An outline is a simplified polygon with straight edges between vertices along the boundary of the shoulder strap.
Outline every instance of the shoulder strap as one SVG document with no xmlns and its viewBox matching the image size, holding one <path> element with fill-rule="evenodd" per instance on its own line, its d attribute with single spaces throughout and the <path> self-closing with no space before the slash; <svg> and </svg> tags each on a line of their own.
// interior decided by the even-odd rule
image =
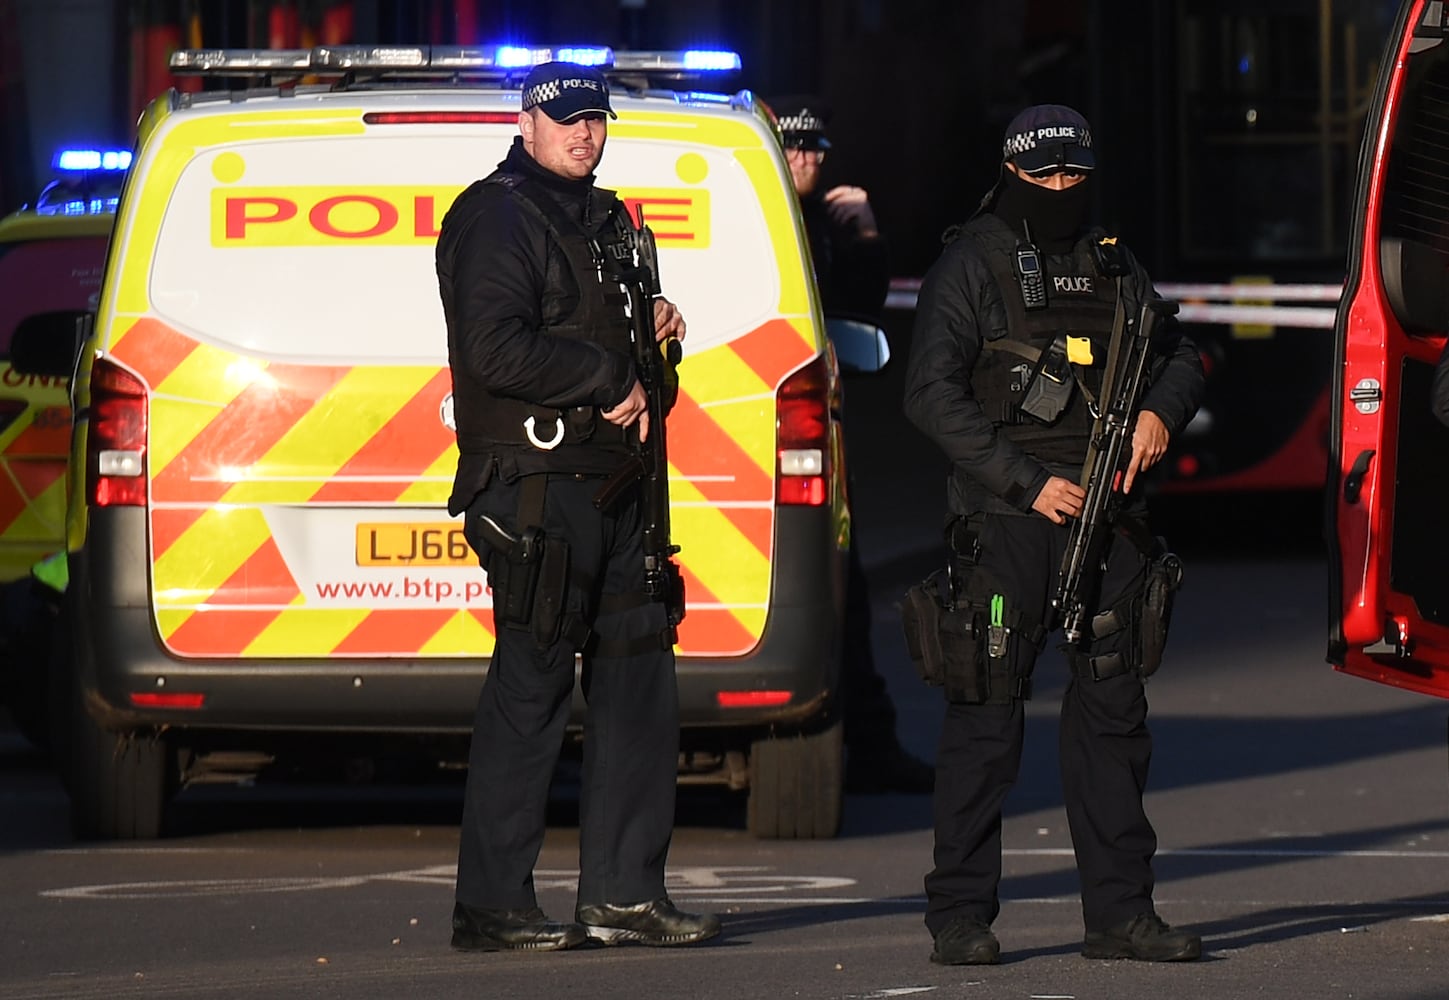
<svg viewBox="0 0 1449 1000">
<path fill-rule="evenodd" d="M 537 184 L 518 174 L 498 171 L 484 179 L 482 183 L 502 186 L 540 219 L 555 238 L 560 240 L 565 237 L 588 237 L 583 226 L 569 216 L 555 200 L 536 190 Z"/>
</svg>

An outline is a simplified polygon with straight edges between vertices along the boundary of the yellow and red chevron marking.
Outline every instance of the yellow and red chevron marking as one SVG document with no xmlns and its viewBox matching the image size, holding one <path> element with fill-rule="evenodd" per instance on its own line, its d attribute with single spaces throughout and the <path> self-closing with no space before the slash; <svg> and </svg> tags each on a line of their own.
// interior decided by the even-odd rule
<svg viewBox="0 0 1449 1000">
<path fill-rule="evenodd" d="M 815 344 L 792 322 L 777 318 L 734 340 L 689 357 L 680 366 L 681 397 L 668 418 L 673 540 L 681 546 L 678 560 L 685 578 L 689 609 L 678 636 L 681 655 L 721 656 L 742 655 L 756 646 L 764 630 L 770 592 L 774 515 L 775 443 L 775 392 L 784 377 L 817 355 Z"/>
<path fill-rule="evenodd" d="M 48 380 L 35 379 L 17 387 L 7 386 L 0 402 L 8 419 L 0 433 L 0 581 L 24 577 L 37 559 L 64 546 L 65 480 L 69 451 L 70 422 L 63 384 L 52 386 Z"/>
<path fill-rule="evenodd" d="M 45 408 L 33 403 L 28 414 L 30 421 L 2 450 L 6 457 L 67 456 L 69 451 L 71 426 L 69 406 L 63 405 Z M 45 410 L 47 420 L 42 424 L 34 419 L 36 411 Z"/>
<path fill-rule="evenodd" d="M 179 655 L 203 657 L 485 656 L 492 648 L 491 612 L 487 608 L 330 606 L 307 591 L 272 534 L 264 510 L 273 506 L 316 510 L 316 516 L 350 516 L 336 508 L 354 505 L 442 505 L 456 458 L 452 433 L 441 422 L 440 409 L 451 385 L 447 370 L 270 364 L 196 342 L 150 317 L 134 324 L 115 342 L 114 358 L 138 371 L 152 389 L 150 466 L 153 576 L 158 626 L 169 649 Z M 681 370 L 684 389 L 669 422 L 676 536 L 691 605 L 679 641 L 683 655 L 738 655 L 753 649 L 763 631 L 769 598 L 774 486 L 774 394 L 781 380 L 818 353 L 809 336 L 793 322 L 776 319 L 737 339 L 688 358 Z"/>
</svg>

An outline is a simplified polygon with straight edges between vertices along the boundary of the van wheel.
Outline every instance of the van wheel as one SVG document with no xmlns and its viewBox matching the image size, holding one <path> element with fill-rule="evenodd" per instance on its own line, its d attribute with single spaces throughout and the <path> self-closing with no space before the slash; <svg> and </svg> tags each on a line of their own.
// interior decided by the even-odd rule
<svg viewBox="0 0 1449 1000">
<path fill-rule="evenodd" d="M 101 728 L 78 701 L 73 703 L 69 780 L 72 832 L 79 840 L 113 840 L 154 839 L 161 835 L 166 804 L 175 779 L 174 759 L 164 739 L 145 733 L 114 732 Z"/>
<path fill-rule="evenodd" d="M 747 803 L 747 829 L 752 835 L 764 839 L 823 839 L 835 837 L 840 831 L 844 793 L 843 723 L 837 722 L 820 732 L 763 738 L 752 743 L 749 765 L 749 791 Z"/>
</svg>

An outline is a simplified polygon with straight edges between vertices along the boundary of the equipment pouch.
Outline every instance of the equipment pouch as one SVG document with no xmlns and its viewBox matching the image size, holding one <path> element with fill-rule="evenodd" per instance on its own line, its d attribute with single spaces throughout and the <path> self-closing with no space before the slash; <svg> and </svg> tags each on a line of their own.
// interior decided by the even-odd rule
<svg viewBox="0 0 1449 1000">
<path fill-rule="evenodd" d="M 569 577 L 569 546 L 562 539 L 549 539 L 535 563 L 536 568 L 532 588 L 532 606 L 531 625 L 536 645 L 541 649 L 547 649 L 559 640 L 565 615 Z"/>
<path fill-rule="evenodd" d="M 1181 585 L 1183 577 L 1183 562 L 1173 553 L 1166 551 L 1149 561 L 1140 628 L 1141 658 L 1139 673 L 1144 679 L 1154 673 L 1161 665 L 1169 628 L 1174 596 Z"/>
<path fill-rule="evenodd" d="M 1065 335 L 1059 334 L 1042 352 L 1032 373 L 1018 408 L 1024 414 L 1044 424 L 1054 423 L 1070 403 L 1075 384 L 1070 368 Z"/>
<path fill-rule="evenodd" d="M 929 685 L 944 687 L 947 700 L 955 703 L 982 704 L 988 693 L 984 639 L 986 632 L 985 616 L 980 609 L 957 605 L 944 571 L 938 571 L 908 590 L 900 608 L 909 653 L 924 681 Z"/>
<path fill-rule="evenodd" d="M 943 599 L 941 592 L 943 571 L 937 571 L 925 580 L 909 588 L 899 606 L 908 652 L 922 678 L 928 685 L 941 686 L 945 681 L 944 658 L 941 648 L 941 616 L 955 602 L 949 596 Z"/>
<path fill-rule="evenodd" d="M 665 571 L 667 575 L 667 593 L 664 601 L 668 625 L 672 628 L 676 627 L 683 621 L 686 611 L 686 596 L 684 579 L 677 563 L 670 559 L 666 560 Z"/>
</svg>

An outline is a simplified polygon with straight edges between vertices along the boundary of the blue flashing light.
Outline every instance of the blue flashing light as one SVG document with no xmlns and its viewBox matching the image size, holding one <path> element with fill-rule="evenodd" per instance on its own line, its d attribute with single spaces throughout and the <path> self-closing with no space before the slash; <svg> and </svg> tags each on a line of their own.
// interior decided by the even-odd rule
<svg viewBox="0 0 1449 1000">
<path fill-rule="evenodd" d="M 530 48 L 521 46 L 499 45 L 496 50 L 495 59 L 497 66 L 508 68 L 517 68 L 530 67 L 535 64 L 534 50 Z"/>
<path fill-rule="evenodd" d="M 729 104 L 735 99 L 732 95 L 708 92 L 690 91 L 680 95 L 680 100 L 688 103 L 711 104 Z"/>
<path fill-rule="evenodd" d="M 612 49 L 605 47 L 568 47 L 557 50 L 556 58 L 561 61 L 587 66 L 609 66 L 612 62 Z"/>
<path fill-rule="evenodd" d="M 118 172 L 127 170 L 131 166 L 132 154 L 131 150 L 115 149 L 66 149 L 58 152 L 54 158 L 53 165 L 56 170 L 71 172 L 102 171 Z"/>
<path fill-rule="evenodd" d="M 110 214 L 115 214 L 118 208 L 118 196 L 101 198 L 75 198 L 49 204 L 36 206 L 36 214 L 46 216 L 80 216 Z"/>
<path fill-rule="evenodd" d="M 733 51 L 717 50 L 688 50 L 683 53 L 683 65 L 687 70 L 704 71 L 727 71 L 741 69 L 741 61 L 739 55 Z"/>
</svg>

